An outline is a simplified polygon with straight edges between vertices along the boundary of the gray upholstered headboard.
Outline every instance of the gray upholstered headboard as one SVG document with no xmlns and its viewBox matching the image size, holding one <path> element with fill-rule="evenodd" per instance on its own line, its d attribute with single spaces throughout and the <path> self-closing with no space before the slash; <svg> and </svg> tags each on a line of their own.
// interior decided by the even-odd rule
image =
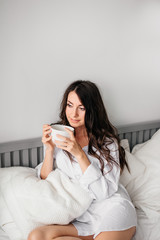
<svg viewBox="0 0 160 240">
<path fill-rule="evenodd" d="M 20 166 L 33 167 L 37 166 L 39 163 L 43 161 L 43 147 L 40 136 L 39 138 L 29 139 L 11 142 L 1 143 L 0 146 L 0 167 Z M 132 149 L 134 145 L 139 144 L 137 143 L 142 143 L 150 139 L 153 134 L 159 129 L 160 129 L 160 121 L 156 122 L 145 123 L 130 125 L 123 127 L 118 127 L 118 130 L 120 139 L 127 139 L 129 140 L 130 148 Z"/>
<path fill-rule="evenodd" d="M 16 141 L 3 143 L 0 144 L 0 167 L 20 166 L 33 167 L 34 167 L 40 163 L 43 159 L 43 146 L 41 140 L 41 138 L 32 138 L 34 139 L 29 139 Z"/>
<path fill-rule="evenodd" d="M 151 122 L 136 124 L 129 125 L 124 127 L 119 127 L 118 130 L 119 135 L 120 139 L 128 139 L 131 151 L 134 145 L 142 143 L 150 139 L 157 130 L 160 129 L 160 121 L 155 121 L 157 122 Z"/>
</svg>

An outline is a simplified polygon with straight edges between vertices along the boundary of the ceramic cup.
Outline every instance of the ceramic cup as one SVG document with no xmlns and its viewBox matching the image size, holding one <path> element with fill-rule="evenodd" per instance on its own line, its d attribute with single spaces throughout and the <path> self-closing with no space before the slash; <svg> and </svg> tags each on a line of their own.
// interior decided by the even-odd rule
<svg viewBox="0 0 160 240">
<path fill-rule="evenodd" d="M 60 140 L 58 141 L 62 140 L 56 136 L 58 134 L 68 138 L 70 138 L 70 137 L 69 133 L 64 129 L 67 128 L 73 132 L 74 132 L 74 128 L 73 128 L 69 126 L 57 124 L 50 127 L 52 127 L 52 131 L 51 133 L 53 142 L 55 140 Z"/>
</svg>

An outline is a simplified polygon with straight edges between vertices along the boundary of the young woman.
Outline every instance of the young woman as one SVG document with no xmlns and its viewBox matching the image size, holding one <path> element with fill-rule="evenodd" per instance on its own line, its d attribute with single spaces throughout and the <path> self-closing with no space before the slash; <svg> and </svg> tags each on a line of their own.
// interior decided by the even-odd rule
<svg viewBox="0 0 160 240">
<path fill-rule="evenodd" d="M 93 198 L 93 202 L 84 214 L 69 224 L 64 226 L 60 225 L 52 225 L 40 227 L 32 231 L 29 235 L 28 240 L 86 240 L 131 240 L 135 232 L 136 226 L 136 213 L 134 208 L 126 191 L 123 186 L 119 184 L 120 173 L 126 164 L 123 150 L 120 146 L 120 142 L 115 127 L 110 123 L 99 91 L 96 85 L 93 82 L 78 80 L 69 85 L 64 94 L 61 105 L 60 120 L 58 123 L 74 127 L 74 134 L 68 129 L 65 130 L 70 134 L 70 139 L 59 135 L 60 141 L 53 142 L 50 135 L 51 131 L 51 126 L 47 124 L 43 126 L 43 134 L 42 141 L 46 149 L 45 154 L 45 158 L 42 165 L 39 169 L 39 176 L 43 179 L 47 178 L 48 174 L 57 167 L 63 171 L 71 178 L 78 179 L 81 186 L 87 190 Z M 63 153 L 63 162 L 62 160 Z"/>
</svg>

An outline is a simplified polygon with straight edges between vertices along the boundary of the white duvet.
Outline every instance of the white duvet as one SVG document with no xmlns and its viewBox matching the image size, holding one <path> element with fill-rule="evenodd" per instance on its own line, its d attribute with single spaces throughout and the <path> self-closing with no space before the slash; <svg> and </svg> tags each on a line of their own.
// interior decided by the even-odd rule
<svg viewBox="0 0 160 240">
<path fill-rule="evenodd" d="M 46 180 L 37 179 L 35 169 L 23 167 L 11 167 L 0 169 L 0 225 L 12 240 L 15 239 L 17 240 L 22 239 L 26 240 L 30 231 L 36 227 L 48 224 L 67 224 L 85 212 L 89 206 L 92 200 L 88 193 L 77 183 L 72 181 L 63 173 L 57 169 L 49 174 Z"/>
</svg>

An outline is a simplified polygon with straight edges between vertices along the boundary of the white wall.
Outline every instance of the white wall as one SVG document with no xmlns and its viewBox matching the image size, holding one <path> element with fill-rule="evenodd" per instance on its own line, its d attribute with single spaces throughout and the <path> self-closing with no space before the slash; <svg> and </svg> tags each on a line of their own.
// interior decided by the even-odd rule
<svg viewBox="0 0 160 240">
<path fill-rule="evenodd" d="M 94 81 L 100 88 L 110 119 L 116 126 L 139 122 L 156 120 L 160 119 L 160 25 L 160 5 L 159 1 L 145 1 L 131 0 L 123 1 L 91 0 L 0 0 L 0 32 L 1 36 L 0 47 L 0 142 L 36 137 L 41 136 L 42 128 L 43 123 L 49 123 L 58 119 L 59 104 L 64 90 L 71 81 L 79 79 L 88 79 Z"/>
</svg>

